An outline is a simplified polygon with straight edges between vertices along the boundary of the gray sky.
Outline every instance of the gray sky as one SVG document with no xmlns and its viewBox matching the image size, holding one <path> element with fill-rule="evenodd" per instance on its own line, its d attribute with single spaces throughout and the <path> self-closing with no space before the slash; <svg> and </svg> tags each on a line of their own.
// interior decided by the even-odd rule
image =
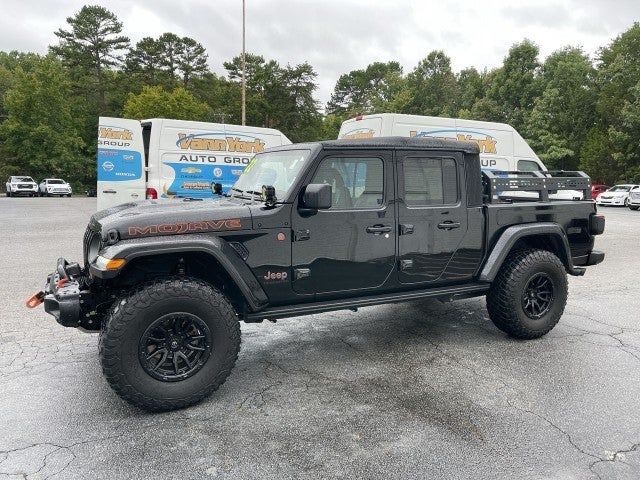
<svg viewBox="0 0 640 480">
<path fill-rule="evenodd" d="M 499 66 L 510 46 L 526 37 L 539 44 L 542 57 L 567 44 L 582 46 L 590 55 L 640 19 L 640 0 L 486 0 L 482 2 L 470 0 L 447 1 L 419 0 L 247 0 L 247 50 L 286 63 L 310 62 L 318 73 L 319 89 L 315 96 L 325 104 L 339 75 L 375 61 L 399 60 L 407 73 L 432 49 L 443 49 L 451 57 L 456 71 L 468 66 L 484 69 Z M 241 46 L 241 0 L 110 0 L 98 2 L 115 13 L 124 24 L 124 32 L 134 42 L 145 36 L 157 36 L 166 31 L 193 37 L 207 48 L 211 68 L 218 73 L 225 73 L 221 63 L 239 53 Z M 65 19 L 79 10 L 87 2 L 80 0 L 3 0 L 0 21 L 0 50 L 46 51 L 47 45 L 56 43 L 55 30 L 66 25 Z"/>
</svg>

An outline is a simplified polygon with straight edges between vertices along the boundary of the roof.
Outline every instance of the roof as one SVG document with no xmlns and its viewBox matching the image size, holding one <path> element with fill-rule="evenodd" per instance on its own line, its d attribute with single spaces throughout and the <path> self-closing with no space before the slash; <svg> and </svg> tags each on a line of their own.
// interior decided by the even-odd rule
<svg viewBox="0 0 640 480">
<path fill-rule="evenodd" d="M 390 148 L 413 149 L 427 149 L 446 150 L 461 151 L 466 153 L 479 154 L 479 148 L 477 142 L 452 140 L 429 137 L 406 137 L 397 136 L 393 137 L 380 137 L 364 139 L 342 139 L 318 142 L 326 149 L 365 148 Z"/>
</svg>

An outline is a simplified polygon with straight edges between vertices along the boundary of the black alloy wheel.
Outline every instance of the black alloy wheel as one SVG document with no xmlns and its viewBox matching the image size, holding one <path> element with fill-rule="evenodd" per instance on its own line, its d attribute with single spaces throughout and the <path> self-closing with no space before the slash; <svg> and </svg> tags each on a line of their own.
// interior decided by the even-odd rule
<svg viewBox="0 0 640 480">
<path fill-rule="evenodd" d="M 541 272 L 532 276 L 527 283 L 522 296 L 522 307 L 526 315 L 532 319 L 538 319 L 545 315 L 551 307 L 554 297 L 554 289 L 553 282 L 550 276 L 543 272 Z"/>
<path fill-rule="evenodd" d="M 208 359 L 211 353 L 212 341 L 210 329 L 202 319 L 190 313 L 182 312 L 168 314 L 159 318 L 148 327 L 142 336 L 139 343 L 139 358 L 144 371 L 152 377 L 165 382 L 173 382 L 185 380 L 199 371 Z"/>
</svg>

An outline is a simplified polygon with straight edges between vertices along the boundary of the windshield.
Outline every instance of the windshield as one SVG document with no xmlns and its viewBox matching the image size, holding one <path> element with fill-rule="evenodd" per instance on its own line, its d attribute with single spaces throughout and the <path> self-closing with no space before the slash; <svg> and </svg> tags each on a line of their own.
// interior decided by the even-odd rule
<svg viewBox="0 0 640 480">
<path fill-rule="evenodd" d="M 33 179 L 30 177 L 13 177 L 13 181 L 16 182 L 33 182 Z"/>
<path fill-rule="evenodd" d="M 64 184 L 65 182 L 63 180 L 57 179 L 50 179 L 46 182 L 49 184 Z"/>
<path fill-rule="evenodd" d="M 615 186 L 608 190 L 612 192 L 620 191 L 627 192 L 629 191 L 631 187 L 630 186 L 626 186 L 618 185 L 619 186 Z"/>
<path fill-rule="evenodd" d="M 286 150 L 262 153 L 255 155 L 231 189 L 231 196 L 251 196 L 255 194 L 261 195 L 263 185 L 275 187 L 277 199 L 285 199 L 299 175 L 302 168 L 310 154 L 310 150 Z"/>
</svg>

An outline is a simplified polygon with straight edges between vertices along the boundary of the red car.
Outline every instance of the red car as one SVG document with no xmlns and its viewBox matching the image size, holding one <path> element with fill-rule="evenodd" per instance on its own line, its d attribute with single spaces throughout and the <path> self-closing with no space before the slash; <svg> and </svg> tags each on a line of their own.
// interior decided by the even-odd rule
<svg viewBox="0 0 640 480">
<path fill-rule="evenodd" d="M 603 192 L 609 189 L 611 187 L 603 184 L 593 184 L 591 188 L 591 197 L 594 201 L 598 195 Z"/>
</svg>

